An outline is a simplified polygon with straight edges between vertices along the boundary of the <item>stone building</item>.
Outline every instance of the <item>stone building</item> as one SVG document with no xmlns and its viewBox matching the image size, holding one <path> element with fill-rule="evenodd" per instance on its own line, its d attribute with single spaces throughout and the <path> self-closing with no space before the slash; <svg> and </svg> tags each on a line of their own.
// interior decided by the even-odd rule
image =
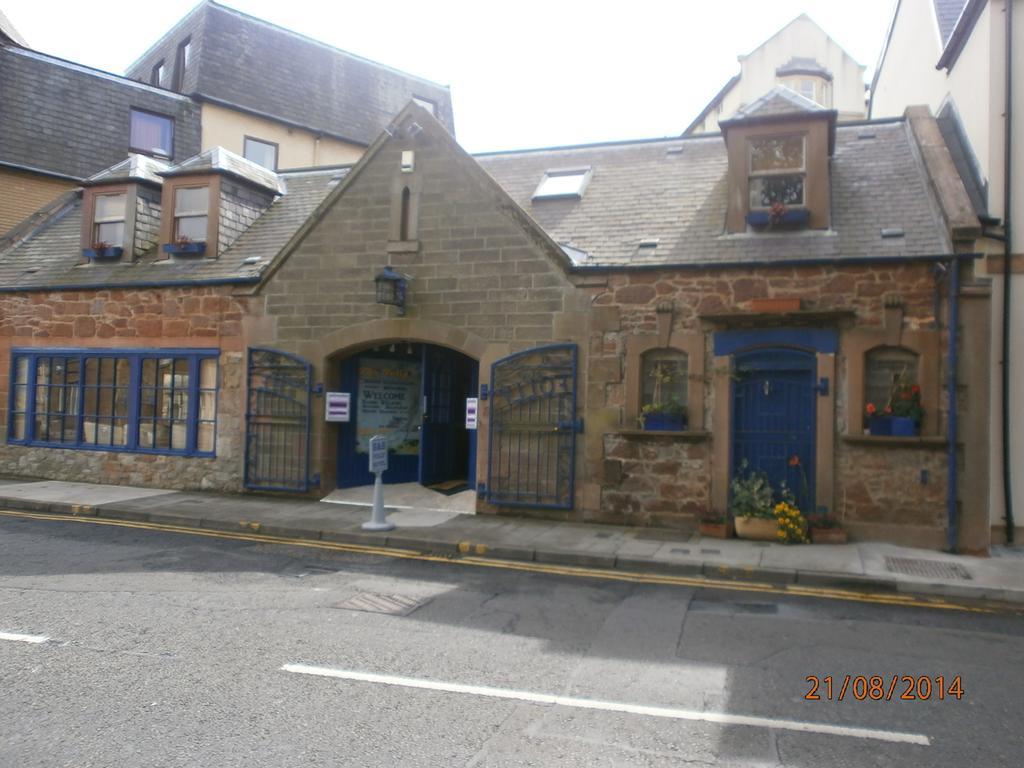
<svg viewBox="0 0 1024 768">
<path fill-rule="evenodd" d="M 0 237 L 43 206 L 133 151 L 175 163 L 218 145 L 274 170 L 354 163 L 399 110 L 412 98 L 429 109 L 454 134 L 450 89 L 333 47 L 208 0 L 203 0 L 120 76 L 32 50 L 0 15 L 0 209 Z"/>
<path fill-rule="evenodd" d="M 478 512 L 683 528 L 728 503 L 729 482 L 744 460 L 801 492 L 802 505 L 835 513 L 854 536 L 976 551 L 987 548 L 988 287 L 973 277 L 976 219 L 933 119 L 917 109 L 895 119 L 837 126 L 835 113 L 779 87 L 723 124 L 723 134 L 469 156 L 425 109 L 410 102 L 353 167 L 275 174 L 220 148 L 170 168 L 127 161 L 72 194 L 34 231 L 0 253 L 0 394 L 6 398 L 0 473 L 189 488 L 323 495 L 334 488 L 366 483 L 367 437 L 387 436 L 391 462 L 386 481 L 475 487 Z M 920 435 L 867 435 L 866 403 L 887 401 L 895 378 L 921 393 Z M 116 207 L 128 213 L 109 231 L 122 252 L 88 253 Z M 651 416 L 666 404 L 676 423 L 654 430 Z M 480 421 L 467 427 L 466 406 L 476 404 Z"/>
</svg>

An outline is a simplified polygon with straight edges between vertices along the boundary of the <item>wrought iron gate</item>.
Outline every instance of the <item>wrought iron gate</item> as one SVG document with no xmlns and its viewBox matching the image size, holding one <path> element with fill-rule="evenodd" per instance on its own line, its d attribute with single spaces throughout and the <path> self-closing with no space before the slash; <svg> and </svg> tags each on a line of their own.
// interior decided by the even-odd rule
<svg viewBox="0 0 1024 768">
<path fill-rule="evenodd" d="M 557 344 L 539 347 L 511 355 L 494 363 L 491 372 L 488 478 L 484 496 L 488 501 L 505 506 L 572 509 L 573 500 L 576 434 L 583 429 L 576 412 L 577 350 L 576 344 Z"/>
<path fill-rule="evenodd" d="M 302 358 L 270 349 L 250 348 L 248 352 L 248 374 L 246 426 L 245 485 L 249 489 L 305 492 L 314 485 L 309 474 L 310 435 L 310 405 L 312 390 L 312 366 Z"/>
</svg>

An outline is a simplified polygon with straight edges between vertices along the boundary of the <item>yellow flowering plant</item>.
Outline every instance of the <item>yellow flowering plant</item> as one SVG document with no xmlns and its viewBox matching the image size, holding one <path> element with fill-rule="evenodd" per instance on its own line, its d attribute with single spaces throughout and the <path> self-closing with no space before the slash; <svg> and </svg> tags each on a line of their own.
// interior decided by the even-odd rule
<svg viewBox="0 0 1024 768">
<path fill-rule="evenodd" d="M 783 500 L 773 506 L 773 513 L 776 520 L 778 530 L 776 535 L 779 542 L 789 544 L 808 543 L 807 531 L 808 525 L 806 519 L 792 502 Z"/>
</svg>

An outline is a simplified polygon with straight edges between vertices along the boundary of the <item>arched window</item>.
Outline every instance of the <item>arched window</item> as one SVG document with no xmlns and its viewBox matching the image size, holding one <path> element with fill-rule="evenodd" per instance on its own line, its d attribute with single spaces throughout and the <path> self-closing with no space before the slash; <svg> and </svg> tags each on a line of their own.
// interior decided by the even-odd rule
<svg viewBox="0 0 1024 768">
<path fill-rule="evenodd" d="M 919 358 L 917 353 L 901 347 L 881 346 L 867 352 L 865 364 L 865 407 L 872 406 L 881 414 L 900 388 L 912 387 L 918 384 Z"/>
<path fill-rule="evenodd" d="M 686 353 L 671 348 L 656 348 L 643 353 L 641 365 L 642 384 L 641 389 L 641 410 L 677 406 L 685 409 L 688 395 L 688 357 Z"/>
</svg>

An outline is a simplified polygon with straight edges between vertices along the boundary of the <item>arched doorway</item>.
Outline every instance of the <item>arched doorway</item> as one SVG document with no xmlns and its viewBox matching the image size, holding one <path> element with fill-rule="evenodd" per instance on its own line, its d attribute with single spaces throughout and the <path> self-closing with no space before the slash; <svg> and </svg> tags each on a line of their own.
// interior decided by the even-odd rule
<svg viewBox="0 0 1024 768">
<path fill-rule="evenodd" d="M 751 470 L 764 472 L 776 493 L 785 484 L 795 496 L 801 509 L 813 510 L 815 497 L 816 431 L 816 356 L 811 352 L 789 348 L 762 348 L 736 354 L 733 393 L 732 453 L 734 474 L 745 464 Z"/>
<path fill-rule="evenodd" d="M 337 488 L 348 488 L 371 484 L 374 476 L 368 470 L 369 438 L 378 433 L 389 439 L 389 467 L 382 480 L 392 484 L 414 482 L 449 493 L 476 486 L 476 432 L 465 426 L 465 399 L 477 396 L 479 363 L 461 352 L 435 344 L 398 340 L 369 347 L 339 361 L 341 389 L 351 394 L 351 421 L 339 425 L 337 451 Z"/>
</svg>

